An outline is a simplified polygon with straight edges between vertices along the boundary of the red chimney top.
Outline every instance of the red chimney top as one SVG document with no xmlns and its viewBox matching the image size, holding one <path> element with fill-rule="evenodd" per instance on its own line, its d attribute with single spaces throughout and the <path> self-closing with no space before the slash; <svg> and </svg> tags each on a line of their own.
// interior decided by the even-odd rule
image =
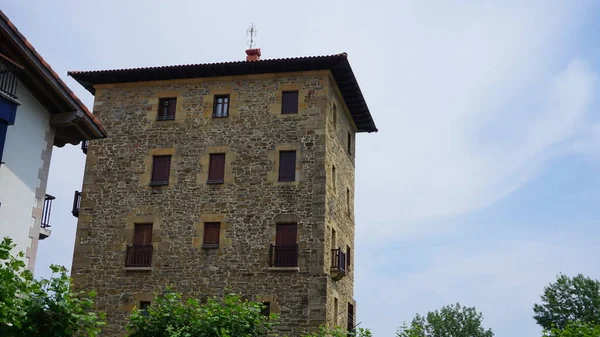
<svg viewBox="0 0 600 337">
<path fill-rule="evenodd" d="M 261 52 L 260 48 L 257 48 L 253 49 L 248 49 L 246 50 L 247 58 L 246 56 L 246 61 L 258 61 L 260 60 Z"/>
</svg>

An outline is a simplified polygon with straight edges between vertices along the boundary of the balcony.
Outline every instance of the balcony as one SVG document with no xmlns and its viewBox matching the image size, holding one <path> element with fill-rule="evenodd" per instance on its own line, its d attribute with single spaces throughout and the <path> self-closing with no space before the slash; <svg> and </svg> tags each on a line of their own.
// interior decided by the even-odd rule
<svg viewBox="0 0 600 337">
<path fill-rule="evenodd" d="M 4 95 L 11 99 L 16 100 L 17 98 L 16 94 L 19 74 L 23 67 L 13 61 L 4 55 L 0 54 L 0 94 Z"/>
<path fill-rule="evenodd" d="M 291 268 L 298 267 L 298 245 L 297 244 L 293 245 L 281 245 L 283 246 L 270 245 L 269 254 L 269 266 L 277 268 Z"/>
<path fill-rule="evenodd" d="M 74 217 L 78 217 L 79 215 L 80 206 L 82 194 L 82 192 L 76 191 L 75 190 L 74 196 L 72 212 L 72 214 Z"/>
<path fill-rule="evenodd" d="M 83 140 L 81 143 L 81 149 L 84 154 L 87 154 L 88 150 L 89 141 L 87 140 Z"/>
<path fill-rule="evenodd" d="M 133 246 L 127 246 L 125 263 L 125 267 L 135 269 L 133 268 L 147 269 L 151 268 L 152 264 L 153 246 L 151 245 L 135 245 Z"/>
<path fill-rule="evenodd" d="M 342 277 L 346 275 L 346 255 L 340 248 L 336 249 L 331 249 L 331 263 L 330 274 L 334 280 L 338 280 L 342 278 Z"/>
<path fill-rule="evenodd" d="M 45 196 L 43 209 L 42 212 L 42 216 L 41 223 L 40 227 L 39 240 L 45 239 L 50 236 L 51 231 L 47 228 L 51 227 L 50 221 L 52 202 L 55 198 L 54 196 L 47 194 Z"/>
</svg>

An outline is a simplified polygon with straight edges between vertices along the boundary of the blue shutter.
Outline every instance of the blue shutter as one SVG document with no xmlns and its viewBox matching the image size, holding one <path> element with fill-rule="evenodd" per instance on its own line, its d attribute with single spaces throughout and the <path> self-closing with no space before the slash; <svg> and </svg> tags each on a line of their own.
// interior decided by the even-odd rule
<svg viewBox="0 0 600 337">
<path fill-rule="evenodd" d="M 0 165 L 2 162 L 2 158 L 5 142 L 8 126 L 9 125 L 5 122 L 1 120 L 0 121 Z"/>
</svg>

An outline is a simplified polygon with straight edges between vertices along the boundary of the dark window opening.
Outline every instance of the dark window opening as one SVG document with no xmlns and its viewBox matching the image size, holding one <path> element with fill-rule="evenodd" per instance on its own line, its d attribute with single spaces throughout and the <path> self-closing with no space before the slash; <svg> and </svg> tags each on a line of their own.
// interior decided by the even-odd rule
<svg viewBox="0 0 600 337">
<path fill-rule="evenodd" d="M 298 112 L 298 97 L 299 99 L 298 91 L 286 91 L 282 92 L 282 114 L 297 114 Z"/>
<path fill-rule="evenodd" d="M 351 212 L 351 210 L 350 203 L 351 203 L 350 198 L 350 191 L 348 187 L 347 189 L 346 194 L 347 210 L 348 214 L 352 213 Z"/>
<path fill-rule="evenodd" d="M 332 111 L 332 120 L 333 128 L 336 129 L 337 125 L 337 106 L 334 102 L 333 104 Z"/>
<path fill-rule="evenodd" d="M 348 132 L 347 139 L 347 148 L 348 154 L 352 155 L 352 136 L 350 132 Z"/>
<path fill-rule="evenodd" d="M 333 184 L 334 193 L 336 193 L 336 170 L 335 166 L 332 165 L 332 186 Z"/>
<path fill-rule="evenodd" d="M 149 306 L 150 308 L 151 302 L 149 301 L 140 301 L 139 306 L 139 310 L 141 311 L 142 315 L 147 316 L 149 315 L 148 310 Z"/>
<path fill-rule="evenodd" d="M 262 315 L 268 318 L 270 315 L 270 302 L 262 302 L 261 312 L 261 316 Z"/>
<path fill-rule="evenodd" d="M 270 247 L 270 265 L 276 267 L 298 267 L 298 256 L 297 233 L 297 224 L 276 224 L 276 243 Z"/>
<path fill-rule="evenodd" d="M 3 152 L 5 144 L 5 141 L 7 133 L 8 127 L 8 123 L 7 123 L 2 120 L 0 120 L 0 166 L 3 162 L 2 161 Z"/>
<path fill-rule="evenodd" d="M 220 223 L 216 222 L 207 222 L 204 226 L 204 235 L 202 248 L 219 248 L 220 230 Z"/>
<path fill-rule="evenodd" d="M 218 154 L 210 154 L 208 179 L 207 183 L 212 184 L 221 184 L 224 182 L 225 160 L 225 153 L 220 153 Z"/>
<path fill-rule="evenodd" d="M 348 303 L 348 307 L 347 326 L 347 331 L 350 332 L 354 332 L 355 328 L 354 317 L 354 306 L 350 303 Z"/>
<path fill-rule="evenodd" d="M 221 118 L 228 117 L 229 113 L 230 97 L 230 95 L 215 95 L 214 98 L 213 108 L 213 112 L 212 117 L 215 118 Z"/>
<path fill-rule="evenodd" d="M 157 118 L 158 121 L 173 120 L 175 119 L 176 107 L 176 98 L 160 98 L 159 101 L 159 108 Z"/>
<path fill-rule="evenodd" d="M 296 151 L 279 151 L 279 181 L 283 182 L 288 181 L 295 181 L 296 161 Z"/>
<path fill-rule="evenodd" d="M 133 245 L 127 247 L 126 254 L 126 267 L 151 267 L 153 249 L 152 242 L 152 224 L 135 224 L 134 230 Z"/>
<path fill-rule="evenodd" d="M 346 248 L 346 270 L 348 271 L 350 270 L 351 260 L 351 249 L 348 245 Z"/>
<path fill-rule="evenodd" d="M 150 184 L 153 186 L 168 185 L 169 181 L 170 170 L 171 160 L 171 155 L 167 156 L 154 156 L 153 159 L 152 175 Z"/>
</svg>

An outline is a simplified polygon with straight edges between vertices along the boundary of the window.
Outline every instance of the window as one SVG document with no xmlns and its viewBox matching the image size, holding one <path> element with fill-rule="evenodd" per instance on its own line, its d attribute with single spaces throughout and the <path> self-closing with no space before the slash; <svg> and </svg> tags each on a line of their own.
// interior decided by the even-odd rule
<svg viewBox="0 0 600 337">
<path fill-rule="evenodd" d="M 221 118 L 228 117 L 229 113 L 229 109 L 230 95 L 215 95 L 214 97 L 213 112 L 212 117 L 215 118 Z"/>
<path fill-rule="evenodd" d="M 168 185 L 170 172 L 171 156 L 170 155 L 166 156 L 153 156 L 153 162 L 151 182 L 150 185 L 155 186 L 164 185 Z"/>
<path fill-rule="evenodd" d="M 331 241 L 332 249 L 335 249 L 336 247 L 336 233 L 335 229 L 332 228 L 331 237 Z"/>
<path fill-rule="evenodd" d="M 296 157 L 296 151 L 279 151 L 279 181 L 283 182 L 288 181 L 295 181 Z"/>
<path fill-rule="evenodd" d="M 8 124 L 2 120 L 0 120 L 0 166 L 2 162 L 2 158 L 5 142 L 8 126 Z"/>
<path fill-rule="evenodd" d="M 264 317 L 269 317 L 270 315 L 270 302 L 262 302 L 261 315 L 266 316 Z"/>
<path fill-rule="evenodd" d="M 216 222 L 207 222 L 204 226 L 204 231 L 203 248 L 219 248 L 220 228 L 220 223 Z"/>
<path fill-rule="evenodd" d="M 173 120 L 175 119 L 176 107 L 176 98 L 160 98 L 159 101 L 159 106 L 157 118 L 158 121 Z"/>
<path fill-rule="evenodd" d="M 333 104 L 332 109 L 332 120 L 333 128 L 336 129 L 337 125 L 337 106 L 334 102 Z"/>
<path fill-rule="evenodd" d="M 348 187 L 346 193 L 347 210 L 348 214 L 350 214 L 350 191 Z"/>
<path fill-rule="evenodd" d="M 297 267 L 298 265 L 297 227 L 297 224 L 293 223 L 276 224 L 276 242 L 275 246 L 271 246 L 271 265 L 277 267 Z"/>
<path fill-rule="evenodd" d="M 134 230 L 133 245 L 127 247 L 126 254 L 126 260 L 125 267 L 151 267 L 152 263 L 152 254 L 153 250 L 152 241 L 152 224 L 144 223 L 146 224 L 135 224 Z"/>
<path fill-rule="evenodd" d="M 298 112 L 298 91 L 286 91 L 282 92 L 282 114 L 297 114 Z"/>
<path fill-rule="evenodd" d="M 355 326 L 354 323 L 354 306 L 350 303 L 348 303 L 348 314 L 347 327 L 347 331 L 350 332 L 354 331 Z"/>
<path fill-rule="evenodd" d="M 347 148 L 348 154 L 352 155 L 352 136 L 350 132 L 348 132 L 347 139 Z"/>
<path fill-rule="evenodd" d="M 208 179 L 207 183 L 212 184 L 221 184 L 224 182 L 225 160 L 226 155 L 223 153 L 216 154 L 210 154 Z"/>
<path fill-rule="evenodd" d="M 337 326 L 338 324 L 338 312 L 339 314 L 338 307 L 338 299 L 336 298 L 334 298 L 334 317 L 333 322 L 334 326 Z"/>
<path fill-rule="evenodd" d="M 336 169 L 334 165 L 332 165 L 332 186 L 333 184 L 334 194 L 336 191 Z"/>
<path fill-rule="evenodd" d="M 140 301 L 139 305 L 139 309 L 142 313 L 142 315 L 147 316 L 149 315 L 148 310 L 149 306 L 150 308 L 151 302 L 149 301 Z"/>
<path fill-rule="evenodd" d="M 350 270 L 351 258 L 351 249 L 347 244 L 346 251 L 346 270 L 348 271 Z"/>
</svg>

